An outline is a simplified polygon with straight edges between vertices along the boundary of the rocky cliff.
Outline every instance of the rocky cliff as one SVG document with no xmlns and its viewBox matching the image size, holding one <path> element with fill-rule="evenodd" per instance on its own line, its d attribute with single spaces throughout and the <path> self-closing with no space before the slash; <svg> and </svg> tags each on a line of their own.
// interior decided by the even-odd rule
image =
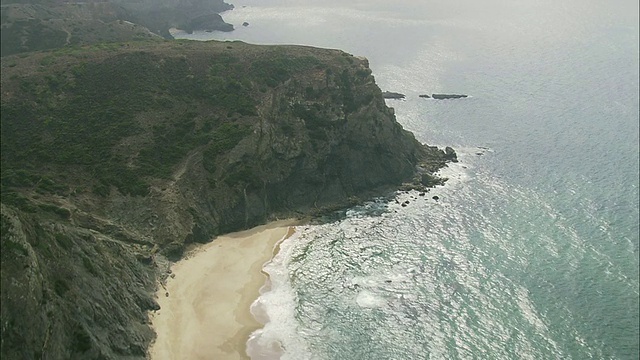
<svg viewBox="0 0 640 360">
<path fill-rule="evenodd" d="M 85 359 L 142 358 L 154 335 L 147 323 L 147 311 L 158 308 L 153 296 L 158 277 L 165 273 L 169 261 L 179 259 L 188 243 L 210 241 L 218 234 L 251 227 L 277 217 L 306 216 L 349 205 L 372 196 L 381 195 L 442 166 L 456 154 L 420 144 L 396 122 L 393 111 L 386 106 L 366 61 L 340 51 L 297 46 L 258 46 L 237 42 L 206 42 L 167 41 L 161 42 L 137 42 L 67 49 L 2 58 L 1 137 L 2 182 L 1 349 L 2 358 L 80 358 Z"/>
</svg>

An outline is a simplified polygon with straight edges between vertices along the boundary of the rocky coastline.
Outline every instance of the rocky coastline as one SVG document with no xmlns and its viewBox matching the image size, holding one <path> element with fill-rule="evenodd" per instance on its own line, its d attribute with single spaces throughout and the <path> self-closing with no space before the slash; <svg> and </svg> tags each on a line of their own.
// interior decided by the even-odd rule
<svg viewBox="0 0 640 360">
<path fill-rule="evenodd" d="M 299 46 L 259 46 L 236 42 L 148 41 L 110 47 L 86 47 L 75 52 L 40 52 L 2 59 L 2 298 L 1 304 L 2 358 L 32 358 L 143 359 L 154 336 L 146 313 L 159 308 L 153 294 L 171 262 L 181 258 L 189 244 L 209 242 L 218 235 L 249 228 L 277 218 L 318 216 L 406 187 L 423 190 L 443 182 L 432 174 L 455 158 L 455 152 L 421 144 L 396 121 L 370 71 L 367 61 L 339 51 Z M 45 61 L 46 71 L 36 70 Z"/>
<path fill-rule="evenodd" d="M 2 40 L 1 44 L 3 56 L 34 51 L 103 43 L 111 43 L 135 40 L 151 40 L 173 39 L 169 29 L 178 28 L 190 33 L 194 31 L 233 31 L 234 27 L 223 20 L 220 13 L 234 8 L 222 0 L 203 1 L 199 0 L 171 0 L 160 2 L 153 0 L 128 1 L 120 0 L 111 0 L 95 2 L 74 1 L 36 2 L 25 0 L 14 0 L 9 2 L 2 1 Z"/>
</svg>

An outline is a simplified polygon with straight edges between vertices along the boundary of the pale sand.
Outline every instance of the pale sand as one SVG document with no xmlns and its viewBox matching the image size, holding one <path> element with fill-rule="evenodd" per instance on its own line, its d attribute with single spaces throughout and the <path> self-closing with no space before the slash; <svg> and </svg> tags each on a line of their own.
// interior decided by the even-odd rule
<svg viewBox="0 0 640 360">
<path fill-rule="evenodd" d="M 276 244 L 283 238 L 292 234 L 295 220 L 282 220 L 248 230 L 218 237 L 212 242 L 192 250 L 186 258 L 174 264 L 171 268 L 174 278 L 169 278 L 164 289 L 161 285 L 157 294 L 160 310 L 149 316 L 158 338 L 148 351 L 151 360 L 180 359 L 248 359 L 246 352 L 246 343 L 251 333 L 263 326 L 253 318 L 250 309 L 251 304 L 259 295 L 259 290 L 265 282 L 265 276 L 262 272 L 262 267 L 277 251 Z"/>
</svg>

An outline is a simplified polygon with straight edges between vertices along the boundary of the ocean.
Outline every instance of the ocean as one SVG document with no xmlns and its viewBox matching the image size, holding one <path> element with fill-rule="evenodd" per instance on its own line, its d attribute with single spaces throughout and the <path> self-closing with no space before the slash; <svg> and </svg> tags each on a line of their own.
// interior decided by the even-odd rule
<svg viewBox="0 0 640 360">
<path fill-rule="evenodd" d="M 425 144 L 455 147 L 460 161 L 441 171 L 450 181 L 422 196 L 415 192 L 397 193 L 397 201 L 375 201 L 350 209 L 327 224 L 300 226 L 295 236 L 282 243 L 279 254 L 263 268 L 271 276 L 253 310 L 270 321 L 248 341 L 252 359 L 521 359 L 639 359 L 639 50 L 638 1 L 547 0 L 425 1 L 236 0 L 235 9 L 222 15 L 237 28 L 232 33 L 176 33 L 176 38 L 236 40 L 262 44 L 300 44 L 341 49 L 368 58 L 378 85 L 384 90 L 406 93 L 406 100 L 386 100 L 396 111 L 397 120 Z M 433 93 L 469 94 L 469 98 L 450 100 L 421 99 L 418 95 Z"/>
</svg>

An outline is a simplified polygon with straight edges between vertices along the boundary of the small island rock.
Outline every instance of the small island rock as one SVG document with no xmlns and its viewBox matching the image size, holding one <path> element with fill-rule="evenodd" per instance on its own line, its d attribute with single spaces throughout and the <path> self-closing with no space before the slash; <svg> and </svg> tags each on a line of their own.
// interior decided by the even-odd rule
<svg viewBox="0 0 640 360">
<path fill-rule="evenodd" d="M 405 97 L 405 95 L 400 93 L 385 91 L 382 93 L 383 98 L 388 99 L 404 99 Z"/>
<path fill-rule="evenodd" d="M 465 98 L 469 96 L 462 94 L 432 94 L 432 98 L 437 99 L 450 99 Z"/>
<path fill-rule="evenodd" d="M 448 146 L 445 149 L 445 159 L 449 160 L 452 162 L 456 163 L 458 162 L 457 155 L 453 148 L 452 148 Z"/>
</svg>

